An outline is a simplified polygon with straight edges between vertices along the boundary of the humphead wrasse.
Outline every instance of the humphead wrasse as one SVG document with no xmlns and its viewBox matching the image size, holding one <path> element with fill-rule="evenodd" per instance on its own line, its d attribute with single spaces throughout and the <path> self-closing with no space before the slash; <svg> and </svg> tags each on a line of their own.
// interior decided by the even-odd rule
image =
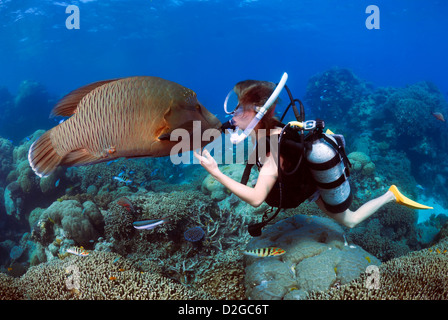
<svg viewBox="0 0 448 320">
<path fill-rule="evenodd" d="M 70 118 L 46 132 L 30 147 L 28 158 L 30 164 L 35 173 L 41 177 L 48 176 L 59 166 L 77 166 L 97 163 L 123 157 L 161 157 L 170 155 L 170 150 L 178 141 L 170 141 L 170 134 L 173 130 L 182 128 L 191 133 L 193 129 L 193 121 L 200 121 L 202 132 L 211 128 L 220 129 L 221 122 L 198 102 L 195 92 L 176 83 L 156 77 L 142 76 L 96 82 L 80 88 L 68 94 L 56 105 L 52 112 L 53 116 L 70 116 Z M 203 141 L 200 146 L 206 145 L 210 141 Z"/>
</svg>

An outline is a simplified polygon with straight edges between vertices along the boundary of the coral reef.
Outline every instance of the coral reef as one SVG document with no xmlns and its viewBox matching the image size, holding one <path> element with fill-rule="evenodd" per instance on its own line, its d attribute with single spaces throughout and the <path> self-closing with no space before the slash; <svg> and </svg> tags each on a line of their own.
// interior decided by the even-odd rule
<svg viewBox="0 0 448 320">
<path fill-rule="evenodd" d="M 380 264 L 378 259 L 358 246 L 349 245 L 345 242 L 344 230 L 335 222 L 328 218 L 298 215 L 285 219 L 267 228 L 260 237 L 252 239 L 247 246 L 247 250 L 274 246 L 284 249 L 286 253 L 277 257 L 258 258 L 246 257 L 246 272 L 245 283 L 247 296 L 251 299 L 304 299 L 308 292 L 315 290 L 324 290 L 336 285 L 345 284 L 356 278 L 365 270 L 368 265 L 376 265 Z"/>
<path fill-rule="evenodd" d="M 361 108 L 359 107 L 370 91 L 372 86 L 360 79 L 349 70 L 344 68 L 334 68 L 312 76 L 309 80 L 305 97 L 305 101 L 309 107 L 311 114 L 316 117 L 324 119 L 333 125 L 333 123 L 337 123 L 340 118 L 345 120 L 344 126 L 349 125 L 356 125 L 357 128 L 362 127 L 368 117 L 373 109 L 365 107 Z M 348 113 L 351 117 L 346 117 Z"/>
<path fill-rule="evenodd" d="M 2 186 L 7 176 L 12 169 L 13 163 L 13 144 L 9 140 L 2 138 L 0 138 L 0 186 Z"/>
<path fill-rule="evenodd" d="M 446 280 L 448 277 L 448 243 L 445 239 L 432 248 L 422 250 L 409 253 L 404 256 L 390 260 L 380 265 L 376 271 L 363 273 L 360 277 L 349 283 L 326 291 L 314 292 L 310 294 L 309 298 L 316 300 L 418 300 L 444 300 L 448 299 L 448 283 Z M 375 281 L 375 287 L 368 285 Z"/>
<path fill-rule="evenodd" d="M 97 239 L 102 232 L 104 222 L 103 217 L 96 205 L 91 202 L 80 203 L 75 200 L 66 200 L 64 201 L 56 201 L 42 213 L 40 220 L 44 221 L 48 221 L 54 225 L 54 228 L 60 228 L 63 230 L 63 234 L 68 238 L 74 240 L 76 245 L 85 246 L 89 246 L 89 244 Z M 56 235 L 59 232 L 55 231 Z"/>
<path fill-rule="evenodd" d="M 168 158 L 120 159 L 95 165 L 72 168 L 61 168 L 45 179 L 39 179 L 28 165 L 27 150 L 49 124 L 45 110 L 49 111 L 53 99 L 40 84 L 27 80 L 14 97 L 4 87 L 0 90 L 0 167 L 0 299 L 293 299 L 390 298 L 394 299 L 447 298 L 445 285 L 436 289 L 436 283 L 446 278 L 446 243 L 448 224 L 444 216 L 436 214 L 424 224 L 417 225 L 417 212 L 402 206 L 390 203 L 354 229 L 348 230 L 327 219 L 314 203 L 306 203 L 294 209 L 283 210 L 277 218 L 278 222 L 265 230 L 262 237 L 254 239 L 247 233 L 247 224 L 258 220 L 269 206 L 265 203 L 256 209 L 242 201 L 217 182 L 199 165 L 173 165 Z M 386 192 L 391 184 L 396 184 L 403 193 L 414 199 L 420 193 L 432 196 L 448 208 L 448 140 L 444 139 L 445 124 L 432 116 L 432 111 L 447 114 L 447 105 L 438 89 L 427 81 L 400 88 L 376 88 L 346 69 L 334 68 L 313 76 L 309 81 L 305 99 L 308 119 L 323 118 L 328 128 L 345 136 L 347 154 L 352 163 L 350 182 L 354 198 L 351 209 L 355 209 L 367 201 Z M 286 250 L 283 256 L 262 258 L 243 257 L 242 250 L 273 245 Z M 369 265 L 378 265 L 384 286 L 379 290 L 368 290 L 362 287 L 369 274 L 364 272 Z M 166 219 L 167 223 L 150 230 L 136 230 L 132 224 L 135 220 Z M 238 181 L 242 178 L 244 164 L 221 165 L 222 172 Z M 91 253 L 86 257 L 71 256 L 66 250 L 73 246 L 82 246 Z M 66 281 L 74 275 L 73 266 L 80 272 L 80 288 L 68 288 Z M 191 228 L 201 229 L 199 242 L 189 235 Z M 125 175 L 132 183 L 122 184 L 113 177 Z M 258 172 L 253 169 L 248 184 L 254 186 Z M 37 105 L 45 119 L 32 115 Z M 18 123 L 32 133 L 15 130 Z M 408 272 L 410 281 L 399 282 Z M 118 200 L 125 196 L 129 203 Z"/>
<path fill-rule="evenodd" d="M 190 289 L 157 273 L 143 272 L 126 259 L 114 253 L 104 252 L 91 252 L 87 257 L 72 256 L 61 260 L 53 260 L 31 268 L 21 278 L 13 279 L 1 274 L 0 297 L 4 299 L 21 299 L 44 300 L 48 299 L 69 300 L 87 299 L 92 300 L 100 300 L 161 299 L 165 300 L 194 299 L 213 299 L 213 297 L 202 291 Z"/>
<path fill-rule="evenodd" d="M 351 169 L 354 171 L 359 171 L 363 175 L 368 176 L 374 173 L 375 169 L 375 165 L 371 160 L 369 156 L 362 152 L 356 151 L 357 152 L 352 152 L 349 154 L 347 156 L 351 163 L 352 167 Z"/>
<path fill-rule="evenodd" d="M 185 240 L 192 242 L 196 242 L 202 240 L 204 236 L 205 232 L 204 231 L 201 227 L 193 227 L 188 229 L 184 232 L 184 236 Z"/>
<path fill-rule="evenodd" d="M 439 133 L 443 127 L 441 124 L 436 121 L 432 115 L 433 112 L 445 110 L 447 106 L 446 102 L 438 88 L 432 82 L 421 82 L 409 86 L 392 91 L 389 95 L 387 100 L 384 105 L 385 112 L 385 116 L 390 118 L 391 122 L 395 123 L 395 131 L 398 135 L 418 140 L 422 137 Z"/>
</svg>

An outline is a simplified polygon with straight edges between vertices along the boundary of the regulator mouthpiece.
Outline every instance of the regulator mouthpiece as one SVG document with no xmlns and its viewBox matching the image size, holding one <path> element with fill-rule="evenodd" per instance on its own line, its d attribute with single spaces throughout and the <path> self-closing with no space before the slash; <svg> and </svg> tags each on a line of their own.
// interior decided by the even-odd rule
<svg viewBox="0 0 448 320">
<path fill-rule="evenodd" d="M 238 134 L 238 126 L 234 130 L 230 132 L 231 136 L 230 139 L 231 143 L 235 144 L 239 143 L 249 136 L 252 131 L 258 123 L 263 117 L 278 97 L 281 91 L 284 87 L 288 78 L 288 74 L 285 72 L 276 88 L 264 105 L 259 110 L 246 129 L 240 134 Z M 225 110 L 227 113 L 227 102 L 230 94 L 230 92 L 226 98 L 225 105 Z M 230 113 L 231 114 L 234 112 Z"/>
</svg>

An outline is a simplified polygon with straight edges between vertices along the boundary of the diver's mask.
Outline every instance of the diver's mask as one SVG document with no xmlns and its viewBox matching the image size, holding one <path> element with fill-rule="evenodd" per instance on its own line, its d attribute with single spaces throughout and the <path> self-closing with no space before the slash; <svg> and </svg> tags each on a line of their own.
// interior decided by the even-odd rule
<svg viewBox="0 0 448 320">
<path fill-rule="evenodd" d="M 239 128 L 235 126 L 233 119 L 230 120 L 224 124 L 223 123 L 222 130 L 227 129 L 230 134 L 230 139 L 231 143 L 235 144 L 239 143 L 249 136 L 252 131 L 258 123 L 263 117 L 276 100 L 286 83 L 288 76 L 285 71 L 279 83 L 271 95 L 265 103 L 261 108 L 257 108 L 257 113 L 248 126 L 240 135 L 238 132 Z M 239 112 L 243 112 L 243 108 L 237 103 L 233 111 L 229 111 L 229 107 L 232 103 L 231 102 L 232 97 L 234 98 L 235 94 L 232 89 L 227 96 L 224 103 L 224 110 L 227 114 L 235 116 Z"/>
</svg>

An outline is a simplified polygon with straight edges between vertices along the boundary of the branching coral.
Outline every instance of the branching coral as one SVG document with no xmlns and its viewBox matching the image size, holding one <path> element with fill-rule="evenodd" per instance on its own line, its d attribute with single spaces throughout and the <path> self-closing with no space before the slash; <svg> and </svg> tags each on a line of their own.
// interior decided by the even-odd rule
<svg viewBox="0 0 448 320">
<path fill-rule="evenodd" d="M 114 253 L 102 252 L 91 252 L 87 257 L 72 256 L 63 260 L 54 260 L 29 269 L 25 275 L 15 280 L 7 277 L 5 283 L 1 285 L 0 290 L 4 292 L 5 299 L 18 299 L 22 297 L 28 299 L 58 299 L 65 300 L 78 299 L 101 300 L 106 299 L 110 300 L 121 299 L 161 299 L 165 300 L 190 299 L 213 299 L 213 297 L 200 290 L 192 290 L 157 273 L 149 272 L 142 272 L 131 264 L 128 260 Z"/>
<path fill-rule="evenodd" d="M 244 284 L 244 269 L 241 259 L 239 263 L 235 261 L 225 263 L 217 264 L 205 271 L 196 284 L 196 287 L 201 288 L 206 292 L 218 299 L 246 300 Z"/>
</svg>

